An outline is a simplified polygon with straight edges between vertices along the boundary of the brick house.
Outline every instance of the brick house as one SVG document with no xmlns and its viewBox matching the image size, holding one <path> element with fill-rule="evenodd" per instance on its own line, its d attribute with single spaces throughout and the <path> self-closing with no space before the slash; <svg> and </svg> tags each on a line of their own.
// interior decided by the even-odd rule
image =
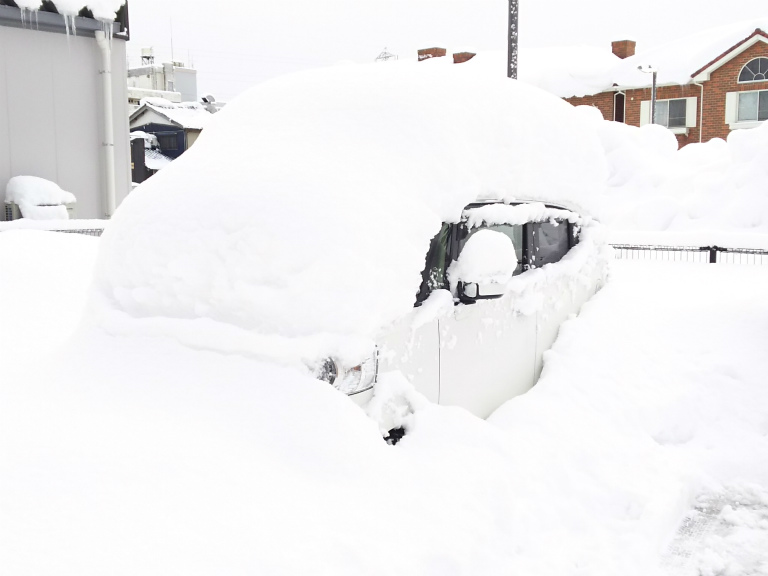
<svg viewBox="0 0 768 576">
<path fill-rule="evenodd" d="M 726 138 L 732 130 L 755 127 L 768 118 L 768 26 L 755 28 L 754 23 L 750 29 L 734 27 L 704 32 L 691 38 L 678 40 L 658 49 L 635 54 L 635 42 L 627 40 L 612 42 L 612 52 L 620 61 L 607 75 L 611 82 L 601 92 L 563 98 L 574 105 L 591 105 L 597 107 L 606 119 L 641 126 L 651 122 L 651 74 L 639 71 L 637 66 L 652 66 L 658 71 L 656 121 L 674 132 L 681 147 L 694 142 L 703 142 L 716 138 Z"/>
</svg>

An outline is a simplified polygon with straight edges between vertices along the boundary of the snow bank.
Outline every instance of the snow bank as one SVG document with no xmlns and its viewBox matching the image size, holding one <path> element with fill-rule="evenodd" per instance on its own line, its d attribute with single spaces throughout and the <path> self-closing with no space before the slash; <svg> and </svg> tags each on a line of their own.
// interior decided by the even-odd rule
<svg viewBox="0 0 768 576">
<path fill-rule="evenodd" d="M 5 225 L 22 221 L 0 223 L 0 301 L 3 305 L 2 326 L 0 330 L 0 356 L 3 360 L 4 371 L 2 383 L 8 382 L 10 365 L 20 367 L 27 361 L 35 362 L 48 353 L 64 344 L 71 336 L 81 319 L 86 302 L 98 246 L 98 239 L 78 234 L 64 234 L 26 230 L 7 231 Z"/>
<path fill-rule="evenodd" d="M 764 183 L 768 175 L 768 124 L 764 123 L 756 129 L 732 131 L 727 140 L 715 139 L 703 144 L 690 144 L 677 151 L 674 136 L 663 127 L 648 125 L 640 129 L 610 122 L 600 122 L 600 135 L 610 168 L 610 176 L 604 197 L 602 214 L 605 220 L 617 233 L 613 235 L 613 242 L 621 242 L 642 231 L 687 234 L 690 241 L 709 240 L 703 244 L 733 245 L 739 243 L 734 234 L 744 235 L 744 241 L 754 247 L 754 236 L 768 234 L 768 199 L 764 191 Z M 763 239 L 761 247 L 768 247 L 768 239 Z"/>
<path fill-rule="evenodd" d="M 6 187 L 5 202 L 9 204 L 14 203 L 18 205 L 24 217 L 35 220 L 65 220 L 69 218 L 65 204 L 72 204 L 76 202 L 76 198 L 72 193 L 62 190 L 56 183 L 40 178 L 32 176 L 16 176 L 10 179 Z"/>
<path fill-rule="evenodd" d="M 689 570 L 673 574 L 760 574 L 764 573 L 768 468 L 766 421 L 768 357 L 762 353 L 768 333 L 768 272 L 756 267 L 617 266 L 607 287 L 585 306 L 579 318 L 564 324 L 536 388 L 502 407 L 488 423 L 460 409 L 429 405 L 398 375 L 387 376 L 369 410 L 374 418 L 408 425 L 409 432 L 398 446 L 386 446 L 374 421 L 333 388 L 294 371 L 239 356 L 191 349 L 163 337 L 110 338 L 98 330 L 86 331 L 57 355 L 44 355 L 46 336 L 71 323 L 66 306 L 39 307 L 63 294 L 74 309 L 85 298 L 86 253 L 97 239 L 28 232 L 0 234 L 0 264 L 19 273 L 0 275 L 0 301 L 13 304 L 11 322 L 0 323 L 4 370 L 0 383 L 0 510 L 0 565 L 7 574 L 184 574 L 190 576 L 233 574 L 433 575 L 644 576 L 659 574 L 663 552 L 689 514 L 707 502 L 720 502 L 715 530 L 703 541 L 690 540 Z M 35 362 L 13 362 L 19 350 Z"/>
<path fill-rule="evenodd" d="M 188 334 L 193 325 L 221 326 L 240 344 L 276 336 L 288 342 L 320 335 L 371 339 L 380 329 L 412 309 L 429 242 L 443 221 L 458 221 L 465 206 L 479 198 L 512 200 L 529 199 L 559 203 L 585 211 L 607 173 L 595 132 L 572 107 L 552 95 L 502 77 L 487 77 L 478 57 L 457 67 L 446 59 L 316 70 L 268 82 L 247 92 L 215 116 L 193 148 L 131 194 L 118 211 L 105 235 L 96 276 L 97 298 L 121 326 L 154 317 L 170 331 Z M 160 318 L 170 318 L 179 328 L 173 328 Z"/>
</svg>

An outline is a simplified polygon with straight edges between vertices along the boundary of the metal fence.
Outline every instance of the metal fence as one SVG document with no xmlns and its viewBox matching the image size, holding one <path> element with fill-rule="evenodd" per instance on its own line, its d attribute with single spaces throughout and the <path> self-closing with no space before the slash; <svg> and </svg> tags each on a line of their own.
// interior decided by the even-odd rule
<svg viewBox="0 0 768 576">
<path fill-rule="evenodd" d="M 768 265 L 768 250 L 739 248 L 726 248 L 715 246 L 698 247 L 682 246 L 645 245 L 614 244 L 615 258 L 621 260 L 668 261 L 679 262 L 723 264 Z"/>
<path fill-rule="evenodd" d="M 100 237 L 104 230 L 100 228 L 92 228 L 90 229 L 76 229 L 54 230 L 49 230 L 54 232 L 69 233 Z"/>
</svg>

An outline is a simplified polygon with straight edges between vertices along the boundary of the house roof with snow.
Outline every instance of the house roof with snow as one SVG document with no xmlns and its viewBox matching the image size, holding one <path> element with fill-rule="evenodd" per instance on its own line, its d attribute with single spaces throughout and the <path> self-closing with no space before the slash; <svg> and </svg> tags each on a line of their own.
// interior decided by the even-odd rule
<svg viewBox="0 0 768 576">
<path fill-rule="evenodd" d="M 657 70 L 657 81 L 659 85 L 675 85 L 708 80 L 709 74 L 754 44 L 760 42 L 768 43 L 768 16 L 705 30 L 677 39 L 656 47 L 639 51 L 634 55 L 624 59 L 614 56 L 609 49 L 601 50 L 591 47 L 556 47 L 531 51 L 530 56 L 521 53 L 521 79 L 562 97 L 584 96 L 618 88 L 643 88 L 651 85 L 651 75 L 638 70 L 638 65 L 646 68 L 650 66 Z"/>
<path fill-rule="evenodd" d="M 56 32 L 93 37 L 95 31 L 109 29 L 114 36 L 125 40 L 129 40 L 129 25 L 127 0 L 55 0 L 0 0 L 0 25 L 39 31 Z"/>
<path fill-rule="evenodd" d="M 161 98 L 146 98 L 141 101 L 141 105 L 130 117 L 130 126 L 135 127 L 153 123 L 170 124 L 179 128 L 191 130 L 202 130 L 214 115 L 198 102 L 188 102 L 177 104 Z"/>
</svg>

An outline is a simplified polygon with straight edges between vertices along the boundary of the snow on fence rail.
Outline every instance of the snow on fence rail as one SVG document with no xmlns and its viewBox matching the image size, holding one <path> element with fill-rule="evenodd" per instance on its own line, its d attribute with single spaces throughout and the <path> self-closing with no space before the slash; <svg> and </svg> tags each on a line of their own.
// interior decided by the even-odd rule
<svg viewBox="0 0 768 576">
<path fill-rule="evenodd" d="M 727 264 L 768 265 L 768 250 L 760 249 L 736 248 L 727 248 L 715 246 L 705 246 L 701 247 L 687 246 L 643 245 L 621 244 L 612 244 L 616 259 L 624 260 L 667 261 L 700 263 Z"/>
</svg>

